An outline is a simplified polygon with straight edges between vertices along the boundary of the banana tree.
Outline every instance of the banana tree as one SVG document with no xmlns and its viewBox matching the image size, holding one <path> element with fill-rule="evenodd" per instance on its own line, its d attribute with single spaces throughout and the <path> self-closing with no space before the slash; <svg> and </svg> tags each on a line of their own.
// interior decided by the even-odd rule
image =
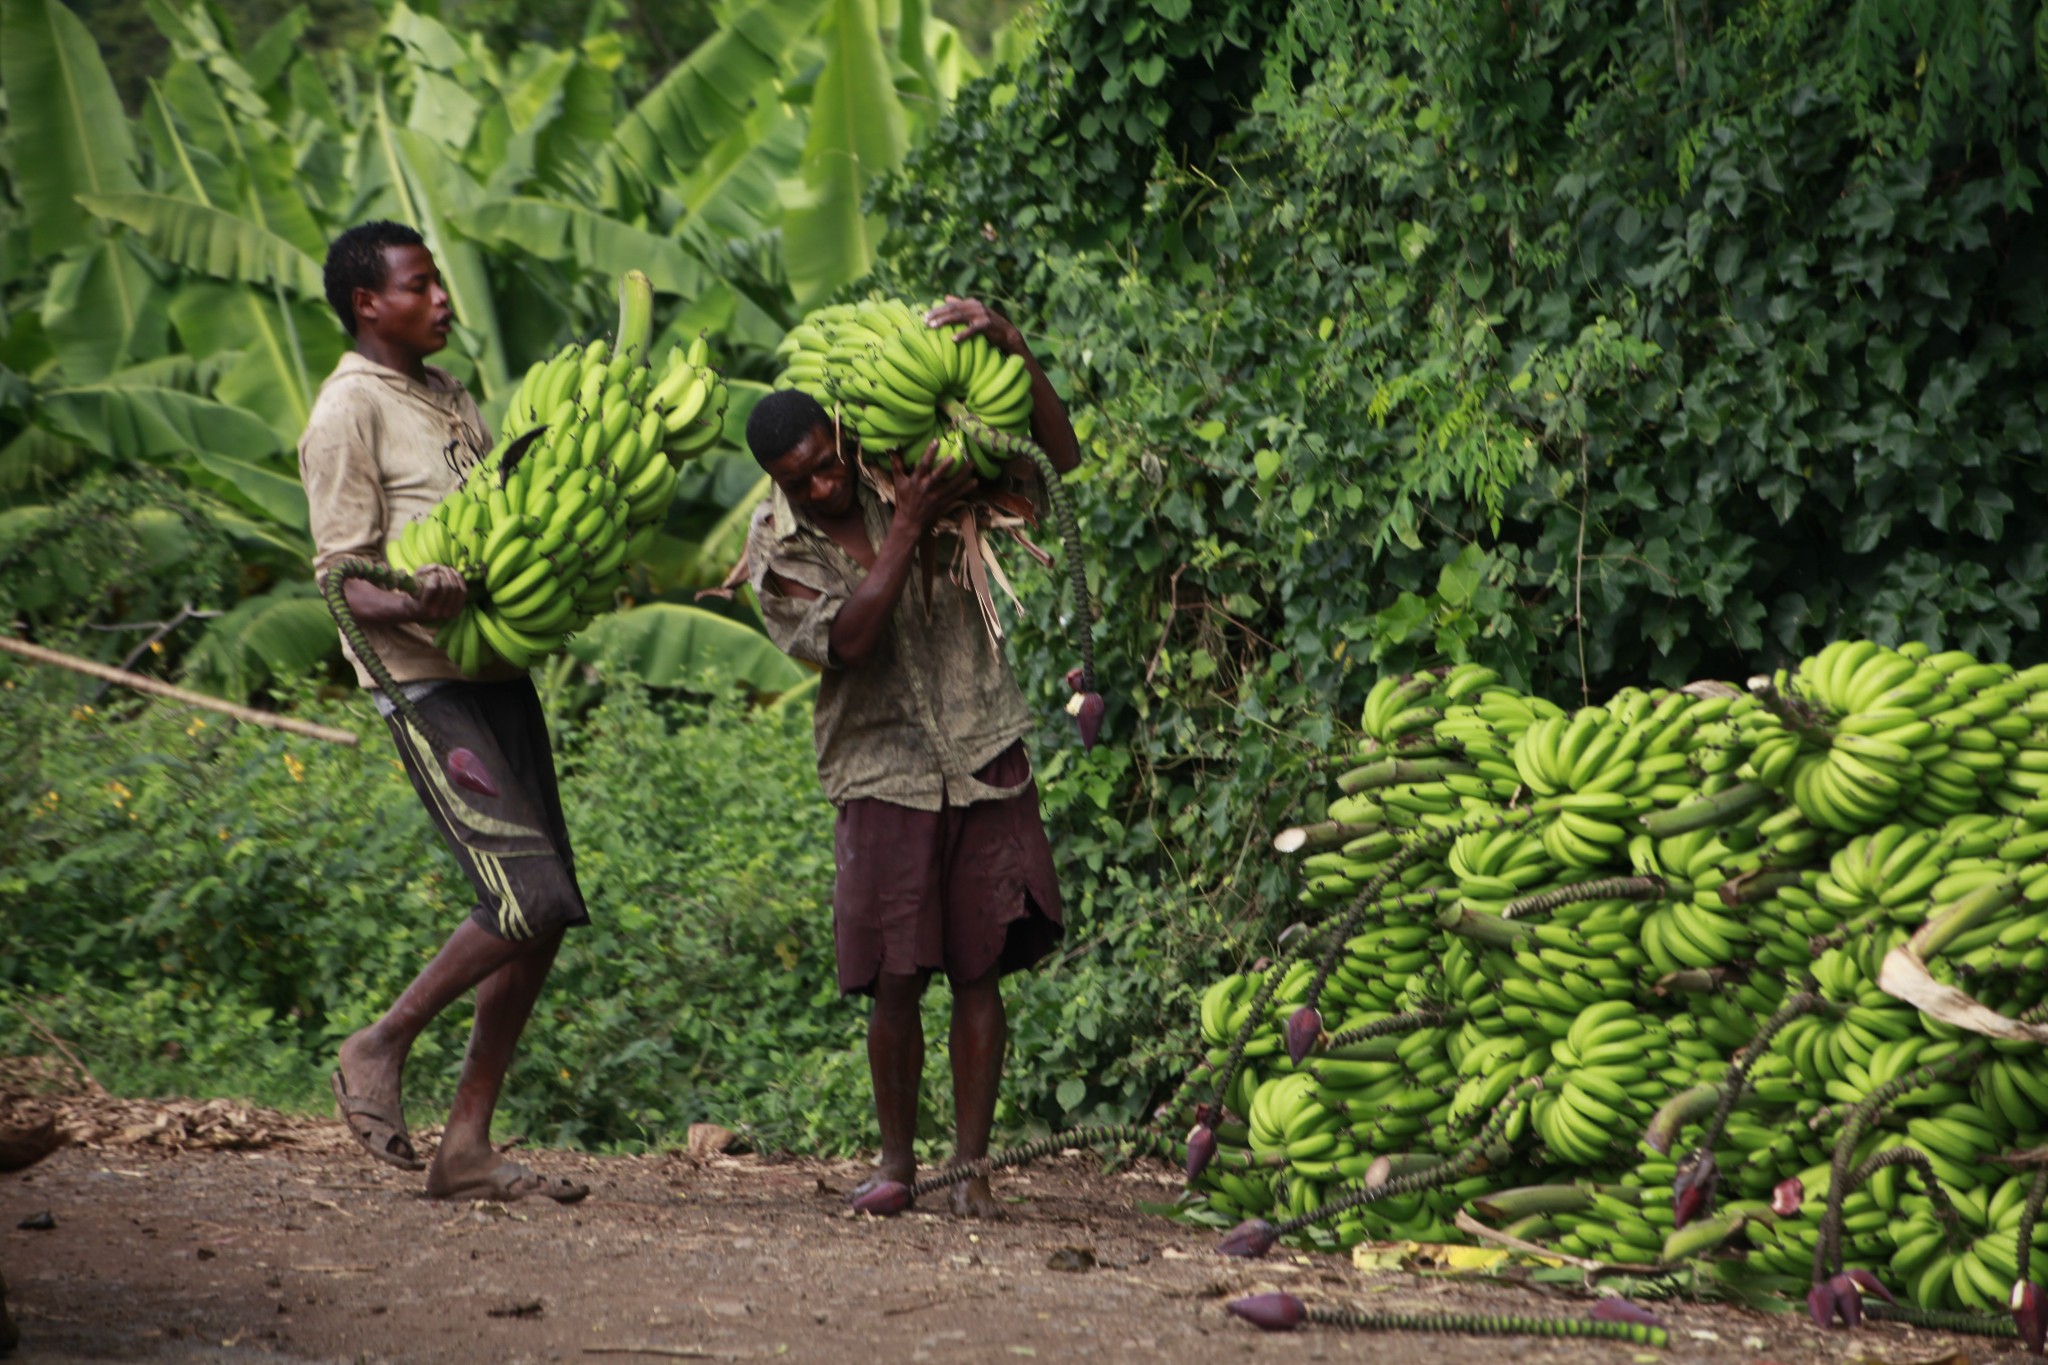
<svg viewBox="0 0 2048 1365">
<path fill-rule="evenodd" d="M 249 643 L 260 622 L 295 619 L 310 549 L 292 449 L 324 377 L 347 343 L 323 299 L 319 262 L 334 231 L 370 216 L 415 222 L 435 251 L 456 302 L 459 332 L 442 360 L 476 391 L 491 417 L 529 360 L 601 327 L 615 279 L 628 267 L 648 272 L 662 294 L 663 344 L 714 330 L 729 366 L 765 374 L 765 356 L 802 303 L 858 278 L 871 258 L 872 235 L 858 208 L 868 181 L 899 162 L 910 135 L 937 115 L 969 66 L 955 34 L 910 0 L 742 0 L 722 27 L 629 108 L 610 77 L 618 52 L 603 41 L 498 54 L 399 0 L 367 59 L 330 77 L 300 54 L 289 18 L 244 50 L 205 3 L 150 8 L 172 52 L 133 120 L 122 109 L 88 30 L 59 0 L 0 0 L 0 70 L 8 112 L 1 170 L 19 205 L 0 208 L 0 505 L 34 503 L 90 470 L 141 461 L 174 471 L 273 581 L 277 600 L 219 616 L 192 657 L 220 686 L 239 687 L 296 656 Z M 737 454 L 678 506 L 641 591 L 676 598 L 720 579 L 757 492 L 758 473 Z M 716 637 L 696 624 L 652 626 L 684 640 Z M 735 403 L 730 430 L 735 448 L 747 404 Z"/>
</svg>

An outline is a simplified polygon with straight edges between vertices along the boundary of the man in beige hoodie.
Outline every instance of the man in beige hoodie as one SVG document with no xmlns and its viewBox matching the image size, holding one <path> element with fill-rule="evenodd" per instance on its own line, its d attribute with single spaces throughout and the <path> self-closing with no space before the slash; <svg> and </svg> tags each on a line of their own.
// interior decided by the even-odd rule
<svg viewBox="0 0 2048 1365">
<path fill-rule="evenodd" d="M 393 732 L 398 755 L 426 809 L 475 889 L 477 904 L 435 957 L 378 1021 L 344 1041 L 331 1082 L 344 1122 L 373 1157 L 406 1170 L 422 1169 L 403 1116 L 403 1072 L 411 1044 L 430 1021 L 465 992 L 477 991 L 472 1037 L 448 1120 L 426 1180 L 430 1197 L 505 1200 L 537 1194 L 569 1203 L 588 1194 L 587 1186 L 535 1173 L 500 1156 L 490 1144 L 490 1122 L 513 1053 L 567 928 L 588 923 L 563 818 L 545 719 L 528 675 L 508 667 L 467 680 L 434 642 L 435 628 L 464 606 L 465 582 L 451 567 L 429 564 L 416 573 L 417 594 L 391 592 L 357 579 L 345 584 L 349 607 L 396 683 L 435 727 L 483 760 L 500 790 L 491 797 L 456 788 L 344 641 L 344 648 Z M 444 347 L 455 318 L 432 254 L 412 228 L 380 220 L 351 228 L 332 243 L 325 266 L 326 296 L 355 343 L 323 385 L 298 448 L 319 574 L 344 558 L 383 562 L 386 542 L 457 487 L 464 471 L 488 449 L 489 437 L 474 402 L 456 379 L 424 359 Z"/>
</svg>

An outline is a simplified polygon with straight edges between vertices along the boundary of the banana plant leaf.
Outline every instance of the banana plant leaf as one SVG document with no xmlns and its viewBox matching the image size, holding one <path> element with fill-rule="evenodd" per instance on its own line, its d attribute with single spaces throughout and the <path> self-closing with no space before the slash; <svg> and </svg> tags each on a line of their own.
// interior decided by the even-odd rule
<svg viewBox="0 0 2048 1365">
<path fill-rule="evenodd" d="M 707 680 L 739 679 L 758 693 L 781 693 L 803 681 L 804 669 L 759 632 L 723 616 L 692 606 L 656 601 L 600 618 L 569 643 L 569 649 L 580 659 L 603 673 L 630 673 L 651 686 L 667 688 L 699 687 Z"/>
<path fill-rule="evenodd" d="M 169 312 L 183 349 L 199 357 L 235 355 L 211 391 L 216 400 L 259 415 L 286 446 L 294 445 L 304 429 L 319 382 L 331 371 L 346 346 L 345 338 L 324 303 L 281 301 L 273 293 L 242 286 L 201 281 L 185 285 L 171 298 Z"/>
<path fill-rule="evenodd" d="M 133 243 L 118 238 L 102 240 L 54 264 L 41 308 L 41 322 L 68 384 L 93 383 L 130 364 L 164 354 L 168 329 L 163 292 Z"/>
<path fill-rule="evenodd" d="M 798 41 L 813 28 L 829 0 L 757 0 L 734 14 L 728 23 L 669 72 L 614 129 L 608 152 L 614 160 L 631 166 L 653 185 L 670 184 L 692 173 L 718 142 L 740 128 L 757 102 L 774 97 L 773 85 L 782 74 Z"/>
<path fill-rule="evenodd" d="M 525 252 L 544 260 L 573 262 L 576 268 L 611 281 L 635 267 L 645 272 L 658 292 L 691 297 L 717 283 L 705 264 L 675 240 L 656 235 L 578 205 L 531 197 L 489 200 L 450 215 L 452 224 L 479 242 Z"/>
<path fill-rule="evenodd" d="M 102 219 L 122 223 L 133 229 L 154 253 L 171 262 L 221 280 L 282 286 L 304 297 L 318 299 L 323 291 L 321 265 L 291 242 L 231 212 L 186 199 L 148 192 L 111 195 L 89 194 L 78 196 L 86 208 Z"/>
<path fill-rule="evenodd" d="M 798 306 L 810 307 L 833 290 L 868 273 L 883 224 L 862 214 L 863 195 L 871 181 L 900 164 L 908 145 L 906 116 L 878 30 L 874 0 L 833 0 L 824 38 L 827 56 L 811 99 L 801 184 L 792 188 L 783 216 L 784 261 Z"/>
<path fill-rule="evenodd" d="M 243 601 L 219 617 L 212 619 L 185 659 L 183 673 L 187 685 L 222 696 L 246 697 L 272 678 L 302 677 L 338 651 L 338 635 L 332 618 L 310 583 L 292 582 Z"/>
<path fill-rule="evenodd" d="M 28 212 L 31 250 L 39 256 L 60 252 L 85 240 L 92 220 L 75 198 L 80 194 L 119 194 L 141 188 L 132 168 L 135 152 L 128 121 L 90 31 L 72 12 L 47 0 L 5 0 L 0 5 L 0 83 L 6 90 L 8 136 L 15 149 L 10 169 L 17 195 Z"/>
<path fill-rule="evenodd" d="M 174 464 L 195 481 L 229 502 L 302 533 L 308 525 L 305 495 L 296 478 L 271 458 L 284 448 L 277 436 L 262 420 L 243 410 L 174 389 L 121 384 L 102 384 L 53 390 L 42 396 L 41 419 L 56 431 L 103 454 L 118 458 Z"/>
</svg>

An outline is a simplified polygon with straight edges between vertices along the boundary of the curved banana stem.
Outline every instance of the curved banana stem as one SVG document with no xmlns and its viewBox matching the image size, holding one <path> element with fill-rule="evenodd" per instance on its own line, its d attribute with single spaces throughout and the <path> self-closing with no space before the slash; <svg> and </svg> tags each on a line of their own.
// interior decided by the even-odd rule
<svg viewBox="0 0 2048 1365">
<path fill-rule="evenodd" d="M 1085 1126 L 1053 1134 L 1033 1142 L 995 1152 L 986 1157 L 952 1164 L 917 1181 L 910 1187 L 913 1199 L 930 1194 L 967 1179 L 985 1176 L 994 1171 L 1025 1164 L 1071 1147 L 1091 1147 L 1110 1142 L 1134 1144 L 1140 1151 L 1170 1159 L 1174 1157 L 1174 1143 L 1152 1128 L 1126 1124 L 1105 1124 Z"/>
<path fill-rule="evenodd" d="M 1991 1337 L 2016 1338 L 2019 1331 L 2011 1318 L 1965 1311 L 1924 1309 L 1903 1304 L 1888 1304 L 1874 1298 L 1863 1302 L 1862 1310 L 1866 1315 L 1877 1320 L 1901 1322 L 1932 1330 Z"/>
<path fill-rule="evenodd" d="M 2037 1169 L 2030 1186 L 2017 1231 L 2018 1242 L 2016 1257 L 2017 1265 L 2016 1282 L 2023 1285 L 2029 1282 L 2031 1252 L 2034 1229 L 2045 1197 L 2048 1197 L 2048 1165 Z"/>
<path fill-rule="evenodd" d="M 1317 1325 L 1369 1331 L 1400 1331 L 1608 1339 L 1660 1347 L 1669 1343 L 1667 1329 L 1647 1324 L 1589 1318 L 1556 1318 L 1507 1315 L 1452 1313 L 1420 1313 L 1307 1306 L 1302 1320 Z"/>
<path fill-rule="evenodd" d="M 1824 1007 L 1826 1002 L 1817 994 L 1809 991 L 1793 995 L 1760 1027 L 1722 1079 L 1720 1101 L 1696 1149 L 1712 1153 L 1733 1110 L 1747 1091 L 1750 1067 L 1767 1052 L 1778 1033 L 1795 1019 Z"/>
<path fill-rule="evenodd" d="M 1893 1166 L 1907 1166 L 1917 1174 L 1934 1213 L 1943 1226 L 1951 1247 L 1961 1246 L 1966 1237 L 1960 1215 L 1925 1154 L 1912 1147 L 1898 1146 L 1875 1152 L 1849 1175 L 1844 1197 L 1867 1182 L 1878 1170 Z M 2025 1265 L 2025 1253 L 2022 1249 L 2020 1262 L 2023 1280 Z"/>
<path fill-rule="evenodd" d="M 1844 1202 L 1850 1186 L 1850 1162 L 1865 1131 L 1898 1097 L 1910 1091 L 1931 1085 L 1967 1061 L 1974 1065 L 1977 1059 L 1973 1052 L 1959 1051 L 1936 1061 L 1915 1067 L 1871 1091 L 1844 1119 L 1838 1135 L 1832 1159 L 1827 1206 L 1814 1249 L 1813 1284 L 1820 1285 L 1841 1267 L 1840 1244 Z"/>
<path fill-rule="evenodd" d="M 1651 876 L 1603 878 L 1569 885 L 1510 901 L 1499 913 L 1504 920 L 1525 914 L 1546 914 L 1567 906 L 1601 900 L 1654 900 L 1665 894 L 1668 885 L 1660 878 Z"/>
<path fill-rule="evenodd" d="M 412 577 L 390 566 L 361 560 L 342 560 L 320 574 L 319 593 L 358 660 L 403 717 L 425 741 L 455 784 L 488 797 L 498 795 L 497 787 L 478 756 L 470 749 L 452 746 L 438 728 L 430 724 L 392 676 L 350 610 L 345 595 L 345 582 L 359 578 L 383 589 L 410 594 L 417 589 Z"/>
<path fill-rule="evenodd" d="M 1406 1032 L 1440 1022 L 1446 1017 L 1446 1012 L 1436 1008 L 1425 1008 L 1391 1016 L 1380 1020 L 1332 1035 L 1325 1046 L 1327 1051 L 1376 1038 Z"/>
</svg>

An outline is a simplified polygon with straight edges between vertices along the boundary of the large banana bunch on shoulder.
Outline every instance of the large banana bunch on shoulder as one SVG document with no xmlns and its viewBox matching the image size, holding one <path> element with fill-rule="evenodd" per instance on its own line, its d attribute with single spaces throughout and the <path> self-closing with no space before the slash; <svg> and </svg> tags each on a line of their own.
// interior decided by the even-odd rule
<svg viewBox="0 0 2048 1365">
<path fill-rule="evenodd" d="M 776 387 L 803 389 L 854 429 L 872 459 L 897 450 L 916 456 L 933 439 L 940 440 L 942 459 L 969 461 L 983 477 L 996 478 L 1009 454 L 995 434 L 1028 436 L 1031 407 L 1031 376 L 1021 356 L 1004 354 L 979 335 L 956 344 L 946 332 L 926 327 L 921 311 L 898 299 L 872 298 L 815 310 L 793 328 L 775 354 L 785 364 Z"/>
<path fill-rule="evenodd" d="M 530 368 L 508 406 L 504 437 L 428 515 L 406 525 L 386 549 L 390 565 L 408 573 L 430 562 L 454 566 L 470 584 L 469 602 L 436 636 L 463 674 L 474 676 L 499 660 L 524 668 L 555 652 L 570 635 L 610 608 L 626 569 L 650 549 L 673 497 L 681 464 L 708 449 L 719 437 L 726 395 L 723 379 L 708 364 L 707 344 L 701 336 L 688 350 L 673 348 L 658 368 L 649 363 L 653 295 L 647 277 L 634 270 L 621 283 L 621 311 L 616 343 L 573 344 Z"/>
</svg>

